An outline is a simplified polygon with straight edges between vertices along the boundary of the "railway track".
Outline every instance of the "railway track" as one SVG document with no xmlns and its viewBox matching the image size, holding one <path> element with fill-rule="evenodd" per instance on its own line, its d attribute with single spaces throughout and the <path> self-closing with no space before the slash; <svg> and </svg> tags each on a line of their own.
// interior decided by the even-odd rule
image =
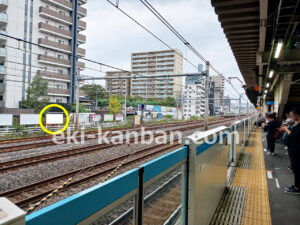
<svg viewBox="0 0 300 225">
<path fill-rule="evenodd" d="M 15 144 L 13 141 L 10 145 L 6 144 L 5 145 L 0 142 L 0 154 L 10 152 L 19 151 L 44 147 L 56 145 L 56 143 L 49 137 L 51 136 L 41 136 L 41 139 L 33 139 L 30 141 L 27 140 L 22 142 L 16 142 L 19 144 Z M 150 130 L 159 129 L 169 127 L 172 125 L 177 127 L 178 126 L 193 124 L 199 124 L 199 123 L 203 124 L 203 121 L 195 121 L 197 122 L 192 122 L 186 123 L 182 122 L 178 123 L 166 124 L 155 125 L 155 126 L 150 125 L 145 127 L 145 131 Z M 85 133 L 85 140 L 90 140 L 97 139 L 98 137 L 98 131 L 90 131 Z M 140 129 L 141 128 L 136 128 L 120 129 L 122 130 L 115 128 L 117 129 L 104 130 L 110 132 L 116 131 L 120 131 L 123 133 L 125 133 L 129 131 L 139 131 Z M 57 140 L 65 142 L 63 143 L 68 143 L 68 141 L 72 143 L 72 140 L 68 140 L 68 138 L 59 138 Z M 113 133 L 109 133 L 108 137 L 113 135 Z M 79 134 L 75 136 L 77 137 L 81 138 L 80 134 Z M 20 139 L 15 139 L 18 140 Z M 36 142 L 31 142 L 34 141 Z"/>
<path fill-rule="evenodd" d="M 132 153 L 130 156 L 126 155 L 122 156 L 81 169 L 76 170 L 68 173 L 47 179 L 28 185 L 12 190 L 6 192 L 0 193 L 1 196 L 9 198 L 12 201 L 18 206 L 23 208 L 36 201 L 48 194 L 54 189 L 59 186 L 67 179 L 72 176 L 76 175 L 73 180 L 66 188 L 69 188 L 83 183 L 96 178 L 103 177 L 107 174 L 114 170 L 123 160 L 128 159 L 123 165 L 123 169 L 124 168 L 150 158 L 155 157 L 159 154 L 163 154 L 181 146 L 178 142 L 174 142 L 174 144 L 170 146 L 170 143 L 145 148 L 137 152 Z"/>
<path fill-rule="evenodd" d="M 52 138 L 52 136 L 48 135 L 43 135 L 45 136 L 30 137 L 13 139 L 5 140 L 0 140 L 0 146 L 3 145 L 13 144 L 25 142 L 39 141 L 44 140 L 48 140 Z M 173 123 L 157 124 L 144 125 L 145 128 L 149 128 L 157 126 L 164 126 L 177 125 L 181 125 L 187 123 L 185 122 L 171 122 Z M 120 128 L 111 128 L 107 129 L 102 129 L 105 131 L 113 131 L 120 130 Z M 92 134 L 97 133 L 97 131 L 85 131 L 86 134 Z M 128 128 L 122 128 L 122 130 L 126 130 L 135 129 L 130 127 Z M 194 121 L 192 122 L 188 122 L 190 123 L 203 122 L 201 121 Z"/>
<path fill-rule="evenodd" d="M 176 149 L 181 146 L 177 140 L 173 144 L 167 143 L 145 148 L 136 152 L 111 159 L 107 161 L 76 170 L 63 174 L 47 179 L 34 183 L 17 188 L 12 190 L 0 193 L 0 195 L 9 199 L 17 205 L 22 208 L 27 208 L 31 204 L 39 200 L 45 196 L 50 193 L 56 188 L 64 183 L 68 178 L 73 177 L 72 181 L 67 185 L 65 189 L 69 189 L 69 188 L 84 184 L 90 181 L 104 177 L 108 174 L 115 170 L 115 169 L 122 161 L 126 160 L 124 164 L 122 164 L 122 169 L 127 170 L 135 167 L 139 164 Z M 230 124 L 233 119 L 227 119 L 220 121 L 211 121 L 209 125 L 225 125 L 224 123 Z M 198 128 L 204 124 L 199 125 L 189 126 L 181 129 L 188 130 Z M 25 162 L 29 164 L 29 161 Z"/>
<path fill-rule="evenodd" d="M 0 172 L 6 172 L 10 170 L 14 170 L 19 169 L 30 166 L 33 166 L 41 163 L 45 163 L 65 158 L 73 157 L 78 155 L 91 153 L 96 151 L 100 151 L 111 147 L 114 147 L 118 144 L 107 143 L 103 143 L 103 144 L 74 148 L 69 149 L 64 151 L 56 152 L 30 157 L 2 162 L 0 164 Z M 203 127 L 203 123 L 197 124 L 192 123 L 183 128 L 176 128 L 171 130 L 165 131 L 168 136 L 170 132 L 175 131 L 184 131 Z M 135 138 L 131 137 L 127 142 L 131 143 L 135 142 Z M 218 122 L 212 121 L 208 124 L 212 125 Z M 154 134 L 154 138 L 158 136 L 159 136 L 163 135 L 159 133 L 160 134 Z M 139 136 L 138 141 L 142 140 L 141 139 L 141 136 Z M 117 145 L 121 145 L 123 144 L 119 144 Z"/>
</svg>

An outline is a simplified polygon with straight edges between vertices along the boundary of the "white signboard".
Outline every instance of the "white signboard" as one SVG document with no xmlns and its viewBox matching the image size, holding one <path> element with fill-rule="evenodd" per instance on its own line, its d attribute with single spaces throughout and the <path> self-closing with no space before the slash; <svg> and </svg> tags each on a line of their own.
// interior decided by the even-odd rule
<svg viewBox="0 0 300 225">
<path fill-rule="evenodd" d="M 89 124 L 89 113 L 79 113 L 79 123 L 84 124 Z"/>
<path fill-rule="evenodd" d="M 11 114 L 0 114 L 0 126 L 12 126 L 13 119 L 13 115 Z"/>
<path fill-rule="evenodd" d="M 123 121 L 123 115 L 121 114 L 117 114 L 116 117 L 116 121 Z"/>
<path fill-rule="evenodd" d="M 20 117 L 20 125 L 35 125 L 39 124 L 39 114 L 21 114 Z"/>
<path fill-rule="evenodd" d="M 46 114 L 46 124 L 63 124 L 63 114 Z"/>
<path fill-rule="evenodd" d="M 104 114 L 104 121 L 113 121 L 113 115 L 111 114 Z"/>
</svg>

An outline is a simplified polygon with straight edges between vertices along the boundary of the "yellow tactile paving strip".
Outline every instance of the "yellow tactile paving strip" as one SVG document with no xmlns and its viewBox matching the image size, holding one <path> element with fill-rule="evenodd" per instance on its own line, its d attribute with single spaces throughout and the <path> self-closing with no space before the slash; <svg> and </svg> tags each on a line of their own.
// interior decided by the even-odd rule
<svg viewBox="0 0 300 225">
<path fill-rule="evenodd" d="M 250 137 L 250 141 L 254 141 L 253 146 L 246 146 L 245 153 L 252 153 L 252 158 L 251 165 L 250 169 L 246 169 L 238 168 L 237 172 L 233 181 L 234 186 L 246 187 L 246 193 L 242 219 L 242 225 L 271 225 L 271 220 L 269 200 L 266 171 L 265 167 L 262 141 L 260 128 L 252 131 L 255 137 Z"/>
</svg>

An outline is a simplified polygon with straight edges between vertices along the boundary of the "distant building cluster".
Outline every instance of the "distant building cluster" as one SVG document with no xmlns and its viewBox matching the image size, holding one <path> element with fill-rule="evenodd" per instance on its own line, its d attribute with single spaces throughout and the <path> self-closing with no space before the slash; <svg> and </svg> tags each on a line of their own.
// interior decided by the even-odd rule
<svg viewBox="0 0 300 225">
<path fill-rule="evenodd" d="M 118 79 L 106 80 L 106 89 L 109 94 L 116 95 L 122 95 L 139 96 L 145 99 L 153 98 L 156 99 L 162 99 L 167 97 L 171 97 L 175 98 L 181 107 L 183 118 L 189 118 L 192 116 L 199 117 L 203 116 L 205 112 L 205 78 L 203 75 L 195 74 L 195 76 L 187 76 L 184 82 L 182 77 L 168 77 L 168 75 L 181 74 L 183 70 L 183 54 L 177 49 L 172 50 L 167 50 L 144 52 L 136 52 L 131 54 L 131 73 L 120 71 L 106 73 L 106 77 L 110 78 L 114 77 L 135 76 L 133 75 L 144 76 L 146 78 L 133 79 Z M 225 109 L 224 104 L 224 89 L 225 81 L 224 77 L 218 76 L 211 76 L 210 79 L 210 90 L 209 90 L 211 98 L 209 102 L 210 115 L 216 115 L 221 113 Z M 203 72 L 203 65 L 199 63 L 197 72 L 199 73 Z M 164 77 L 158 78 L 147 78 L 150 75 L 164 75 Z"/>
</svg>

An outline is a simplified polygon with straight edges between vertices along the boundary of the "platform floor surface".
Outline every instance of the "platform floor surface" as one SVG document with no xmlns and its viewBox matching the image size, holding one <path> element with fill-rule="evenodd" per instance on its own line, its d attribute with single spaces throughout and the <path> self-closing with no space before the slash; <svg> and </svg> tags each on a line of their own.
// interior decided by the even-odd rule
<svg viewBox="0 0 300 225">
<path fill-rule="evenodd" d="M 262 139 L 261 130 L 254 128 L 250 135 L 243 154 L 238 164 L 234 169 L 234 177 L 232 183 L 229 187 L 227 192 L 224 195 L 217 209 L 212 222 L 211 225 L 271 225 L 271 217 L 268 186 Z M 227 197 L 229 196 L 235 196 L 233 197 Z M 283 222 L 281 225 L 285 225 Z"/>
<path fill-rule="evenodd" d="M 287 194 L 283 191 L 284 187 L 287 187 L 294 184 L 294 177 L 292 172 L 287 168 L 290 163 L 289 158 L 287 154 L 287 149 L 284 148 L 287 147 L 279 141 L 276 144 L 275 151 L 276 155 L 272 156 L 267 154 L 267 145 L 265 137 L 265 133 L 262 133 L 266 169 L 269 174 L 267 181 L 268 181 L 268 185 L 270 201 L 272 224 L 275 225 L 300 225 L 300 195 L 293 195 Z"/>
</svg>

